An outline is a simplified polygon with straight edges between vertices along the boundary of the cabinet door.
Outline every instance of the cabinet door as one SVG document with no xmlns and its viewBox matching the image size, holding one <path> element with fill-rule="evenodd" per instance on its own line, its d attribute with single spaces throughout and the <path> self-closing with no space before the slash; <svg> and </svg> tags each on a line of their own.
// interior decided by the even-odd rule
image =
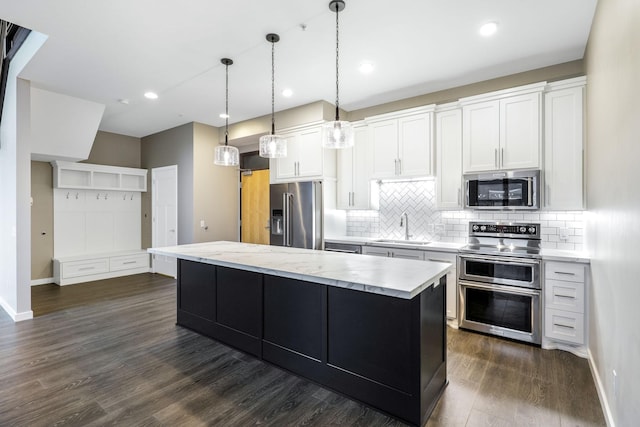
<svg viewBox="0 0 640 427">
<path fill-rule="evenodd" d="M 436 184 L 437 206 L 440 209 L 457 209 L 462 208 L 462 112 L 459 108 L 454 110 L 436 113 Z"/>
<path fill-rule="evenodd" d="M 354 175 L 354 158 L 355 144 L 354 147 L 338 150 L 337 156 L 338 154 L 337 162 L 338 166 L 337 177 L 337 209 L 342 209 L 344 210 L 352 208 L 352 198 Z"/>
<path fill-rule="evenodd" d="M 362 249 L 362 254 L 365 255 L 388 257 L 390 256 L 390 252 L 387 248 L 379 247 L 364 246 Z"/>
<path fill-rule="evenodd" d="M 354 130 L 354 137 L 355 141 L 353 151 L 353 166 L 352 170 L 353 176 L 353 181 L 351 201 L 351 208 L 354 209 L 366 210 L 370 209 L 370 188 L 371 170 L 371 153 L 369 139 L 369 133 L 367 127 L 359 127 Z"/>
<path fill-rule="evenodd" d="M 545 94 L 545 153 L 544 168 L 545 190 L 544 207 L 553 210 L 584 210 L 583 191 L 583 86 L 550 92 Z"/>
<path fill-rule="evenodd" d="M 318 127 L 301 131 L 297 136 L 297 145 L 298 177 L 321 177 L 323 173 L 323 150 L 321 140 L 321 128 Z"/>
<path fill-rule="evenodd" d="M 499 163 L 501 169 L 540 168 L 540 93 L 533 93 L 524 95 L 511 97 L 500 100 L 500 142 Z"/>
<path fill-rule="evenodd" d="M 287 141 L 287 156 L 283 158 L 271 159 L 270 165 L 275 166 L 271 168 L 276 170 L 274 183 L 280 180 L 289 180 L 296 177 L 297 167 L 297 163 L 299 155 L 299 137 L 295 134 L 285 134 Z"/>
<path fill-rule="evenodd" d="M 500 111 L 500 102 L 497 100 L 468 105 L 463 107 L 463 172 L 473 172 L 494 170 L 498 168 L 498 158 L 500 131 L 499 123 Z"/>
<path fill-rule="evenodd" d="M 399 167 L 399 174 L 403 176 L 427 176 L 431 175 L 432 155 L 431 133 L 432 125 L 432 113 L 426 113 L 422 114 L 400 118 L 398 122 L 399 139 L 398 144 L 399 158 L 400 162 Z"/>
<path fill-rule="evenodd" d="M 404 249 L 393 249 L 390 250 L 392 258 L 397 258 L 417 260 L 424 260 L 424 256 L 422 251 L 418 250 Z"/>
<path fill-rule="evenodd" d="M 373 153 L 372 164 L 372 177 L 377 178 L 386 178 L 395 177 L 398 172 L 397 164 L 398 158 L 398 121 L 394 119 L 385 121 L 375 122 L 369 125 L 370 131 L 370 135 Z"/>
<path fill-rule="evenodd" d="M 447 273 L 446 278 L 447 282 L 446 287 L 446 313 L 447 317 L 453 319 L 457 318 L 457 272 L 456 267 L 457 255 L 453 253 L 426 251 L 425 250 L 424 255 L 426 261 L 441 262 L 447 262 L 452 264 L 455 267 Z"/>
</svg>

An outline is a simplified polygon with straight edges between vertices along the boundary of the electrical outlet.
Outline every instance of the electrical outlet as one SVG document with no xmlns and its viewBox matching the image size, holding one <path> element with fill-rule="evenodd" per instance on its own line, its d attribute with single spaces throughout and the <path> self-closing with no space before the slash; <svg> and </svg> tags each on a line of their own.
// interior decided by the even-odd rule
<svg viewBox="0 0 640 427">
<path fill-rule="evenodd" d="M 613 387 L 614 397 L 617 399 L 619 395 L 619 383 L 618 379 L 617 372 L 614 368 L 612 372 L 613 376 Z"/>
<path fill-rule="evenodd" d="M 200 227 L 203 228 L 205 227 L 205 222 L 206 221 L 202 220 L 200 222 Z"/>
</svg>

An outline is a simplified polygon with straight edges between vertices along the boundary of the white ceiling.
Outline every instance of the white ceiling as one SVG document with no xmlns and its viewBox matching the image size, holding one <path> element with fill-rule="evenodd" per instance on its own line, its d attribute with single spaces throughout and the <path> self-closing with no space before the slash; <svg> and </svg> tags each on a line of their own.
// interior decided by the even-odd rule
<svg viewBox="0 0 640 427">
<path fill-rule="evenodd" d="M 38 87 L 107 105 L 100 130 L 141 137 L 192 121 L 223 127 L 219 114 L 224 111 L 224 68 L 219 59 L 226 56 L 236 62 L 230 68 L 230 124 L 270 113 L 270 72 L 271 48 L 264 35 L 276 31 L 282 38 L 276 45 L 276 111 L 321 100 L 335 101 L 335 14 L 328 9 L 329 0 L 187 0 L 120 0 L 98 1 L 76 0 L 0 0 L 0 18 L 49 35 L 49 39 L 21 75 Z M 595 10 L 596 0 L 346 0 L 346 8 L 340 15 L 340 106 L 351 110 L 582 58 Z M 499 22 L 499 32 L 489 39 L 478 36 L 478 27 L 489 20 Z M 374 63 L 375 71 L 363 76 L 357 68 L 364 60 Z M 143 93 L 152 89 L 161 96 L 155 101 L 144 99 Z M 279 94 L 284 87 L 292 88 L 294 96 L 286 99 Z M 129 100 L 128 106 L 119 102 L 120 98 Z"/>
</svg>

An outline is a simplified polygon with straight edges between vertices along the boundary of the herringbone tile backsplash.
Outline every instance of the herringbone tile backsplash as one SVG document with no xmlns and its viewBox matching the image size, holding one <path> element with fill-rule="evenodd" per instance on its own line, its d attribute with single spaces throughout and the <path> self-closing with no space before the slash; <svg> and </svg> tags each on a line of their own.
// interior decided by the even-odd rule
<svg viewBox="0 0 640 427">
<path fill-rule="evenodd" d="M 466 243 L 467 239 L 469 221 L 485 220 L 490 221 L 515 221 L 540 223 L 542 232 L 542 247 L 572 250 L 581 250 L 585 249 L 584 234 L 584 212 L 541 212 L 513 213 L 498 211 L 473 211 L 469 210 L 451 211 L 438 211 L 436 205 L 435 180 L 422 180 L 422 181 L 384 182 L 379 183 L 379 210 L 359 211 L 347 211 L 347 235 L 360 237 L 373 238 L 404 239 L 405 235 L 405 227 L 400 225 L 402 214 L 406 212 L 409 219 L 409 231 L 412 240 L 421 240 Z"/>
</svg>

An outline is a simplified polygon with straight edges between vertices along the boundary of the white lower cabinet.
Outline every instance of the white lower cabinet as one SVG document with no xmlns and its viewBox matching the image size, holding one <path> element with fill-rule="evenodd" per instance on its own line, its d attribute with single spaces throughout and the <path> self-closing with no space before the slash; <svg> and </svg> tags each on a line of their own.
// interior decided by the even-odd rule
<svg viewBox="0 0 640 427">
<path fill-rule="evenodd" d="M 424 256 L 426 261 L 443 262 L 451 263 L 454 267 L 447 273 L 446 304 L 446 314 L 448 319 L 457 319 L 457 305 L 458 307 L 457 298 L 458 294 L 457 289 L 457 255 L 454 253 L 445 252 L 425 251 Z"/>
<path fill-rule="evenodd" d="M 407 259 L 418 260 L 424 260 L 423 251 L 418 250 L 397 248 L 384 247 L 364 246 L 361 254 L 388 257 Z"/>
<path fill-rule="evenodd" d="M 587 266 L 579 263 L 548 261 L 544 263 L 545 278 L 544 283 L 544 336 L 546 343 L 543 343 L 545 347 L 553 348 L 563 344 L 582 347 L 586 344 L 585 318 L 587 273 Z"/>
<path fill-rule="evenodd" d="M 447 273 L 446 278 L 447 282 L 446 295 L 446 314 L 449 319 L 457 319 L 457 272 L 456 268 L 457 256 L 455 253 L 436 251 L 428 251 L 408 249 L 374 246 L 363 246 L 362 250 L 362 254 L 369 255 L 398 258 L 438 262 L 451 263 L 454 268 Z"/>
<path fill-rule="evenodd" d="M 149 272 L 149 254 L 145 251 L 128 251 L 124 252 L 110 253 L 92 255 L 85 255 L 53 259 L 54 275 L 54 282 L 59 285 L 69 285 L 78 283 Z"/>
</svg>

